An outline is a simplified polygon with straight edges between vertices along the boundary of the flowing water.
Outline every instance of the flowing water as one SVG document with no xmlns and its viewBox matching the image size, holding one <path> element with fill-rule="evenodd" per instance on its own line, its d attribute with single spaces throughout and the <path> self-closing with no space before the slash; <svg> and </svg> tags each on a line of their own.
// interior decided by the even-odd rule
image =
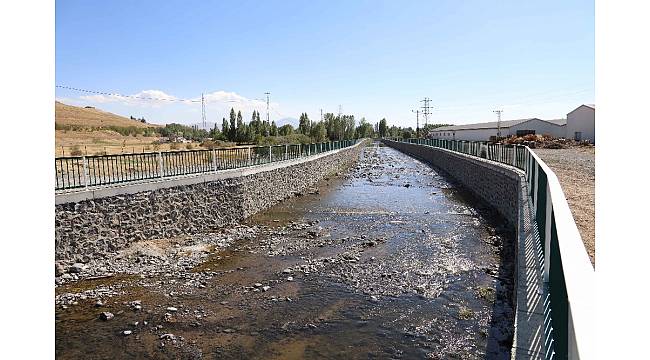
<svg viewBox="0 0 650 360">
<path fill-rule="evenodd" d="M 356 166 L 347 173 L 322 181 L 318 188 L 284 202 L 249 219 L 250 235 L 237 239 L 227 248 L 213 253 L 187 273 L 113 279 L 111 285 L 120 290 L 100 309 L 94 307 L 94 299 L 80 301 L 78 305 L 56 310 L 56 355 L 61 358 L 136 358 L 283 359 L 318 358 L 330 359 L 453 358 L 508 358 L 512 339 L 512 235 L 503 230 L 499 220 L 477 202 L 428 166 L 395 150 L 375 145 L 363 151 Z M 86 281 L 58 290 L 71 292 L 101 286 Z M 116 315 L 109 321 L 99 320 L 98 314 L 108 308 Z M 200 286 L 187 286 L 193 276 L 204 276 Z M 135 312 L 129 302 L 138 299 L 143 309 Z M 132 335 L 122 335 L 127 328 Z"/>
</svg>

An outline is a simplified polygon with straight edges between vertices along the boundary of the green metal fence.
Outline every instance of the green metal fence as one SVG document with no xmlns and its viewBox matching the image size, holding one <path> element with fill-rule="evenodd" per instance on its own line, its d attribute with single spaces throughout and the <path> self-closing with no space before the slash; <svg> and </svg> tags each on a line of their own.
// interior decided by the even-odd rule
<svg viewBox="0 0 650 360">
<path fill-rule="evenodd" d="M 593 310 L 594 271 L 560 184 L 554 172 L 527 146 L 501 144 L 485 142 L 432 139 L 387 139 L 389 140 L 445 149 L 502 163 L 516 167 L 524 172 L 527 183 L 528 195 L 534 210 L 535 221 L 539 234 L 539 243 L 544 254 L 543 273 L 546 288 L 545 301 L 545 330 L 546 342 L 544 346 L 546 359 L 584 359 L 591 358 L 593 353 Z"/>
<path fill-rule="evenodd" d="M 225 148 L 209 150 L 197 150 L 103 155 L 63 157 L 55 157 L 55 190 L 63 190 L 122 183 L 177 176 L 212 172 L 246 167 L 301 158 L 348 147 L 356 144 L 356 139 L 321 143 Z"/>
</svg>

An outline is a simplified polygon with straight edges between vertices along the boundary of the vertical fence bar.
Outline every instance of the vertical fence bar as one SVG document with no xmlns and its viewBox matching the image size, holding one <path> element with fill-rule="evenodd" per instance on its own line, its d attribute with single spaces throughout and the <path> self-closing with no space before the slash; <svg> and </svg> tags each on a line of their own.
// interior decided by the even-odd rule
<svg viewBox="0 0 650 360">
<path fill-rule="evenodd" d="M 159 150 L 158 155 L 158 164 L 159 176 L 161 179 L 164 175 L 164 171 L 162 154 Z"/>
<path fill-rule="evenodd" d="M 84 156 L 82 157 L 83 167 L 83 177 L 84 187 L 87 189 L 89 185 L 89 181 L 88 164 L 86 156 Z"/>
</svg>

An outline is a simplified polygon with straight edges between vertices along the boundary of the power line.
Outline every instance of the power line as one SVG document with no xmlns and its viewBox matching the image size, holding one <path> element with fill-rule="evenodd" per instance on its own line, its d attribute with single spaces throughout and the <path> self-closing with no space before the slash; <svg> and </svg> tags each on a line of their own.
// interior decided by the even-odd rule
<svg viewBox="0 0 650 360">
<path fill-rule="evenodd" d="M 132 95 L 127 95 L 116 93 L 111 93 L 77 88 L 60 85 L 56 85 L 57 88 L 65 89 L 70 90 L 81 92 L 97 94 L 117 97 L 138 99 L 147 100 L 165 101 L 178 102 L 190 102 L 197 103 L 203 100 L 191 99 L 169 98 L 164 98 L 148 97 Z"/>
<path fill-rule="evenodd" d="M 112 93 L 108 92 L 77 88 L 66 86 L 60 85 L 56 85 L 57 88 L 66 89 L 80 92 L 96 94 L 117 97 L 134 99 L 145 100 L 164 101 L 173 102 L 200 103 L 204 104 L 226 102 L 235 102 L 240 103 L 243 101 L 238 99 L 216 100 L 211 101 L 202 95 L 202 99 L 185 99 L 173 97 L 171 98 L 166 98 L 152 97 L 133 95 L 127 95 L 116 93 Z M 251 102 L 254 100 L 261 100 L 259 99 L 245 99 L 245 101 Z"/>
</svg>

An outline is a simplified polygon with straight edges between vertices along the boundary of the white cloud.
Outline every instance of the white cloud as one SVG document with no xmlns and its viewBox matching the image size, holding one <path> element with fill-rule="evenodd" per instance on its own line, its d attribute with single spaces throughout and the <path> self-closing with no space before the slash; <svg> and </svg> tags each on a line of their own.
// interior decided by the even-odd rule
<svg viewBox="0 0 650 360">
<path fill-rule="evenodd" d="M 91 95 L 80 96 L 80 98 L 86 101 L 102 104 L 105 103 L 113 103 L 118 102 L 125 105 L 134 106 L 155 107 L 159 107 L 165 103 L 175 102 L 178 98 L 172 95 L 170 95 L 160 90 L 144 90 L 134 94 L 127 96 L 97 94 Z"/>
<path fill-rule="evenodd" d="M 97 94 L 80 96 L 80 99 L 90 102 L 101 104 L 106 103 L 121 103 L 125 105 L 151 107 L 160 107 L 169 104 L 181 104 L 193 106 L 200 105 L 201 98 L 182 99 L 159 90 L 144 90 L 134 94 L 127 96 Z M 234 92 L 219 90 L 204 95 L 207 106 L 225 108 L 231 107 L 244 112 L 252 112 L 253 110 L 266 111 L 266 101 L 263 99 L 251 99 L 240 95 Z M 280 105 L 276 102 L 270 102 L 271 108 L 277 110 Z"/>
<path fill-rule="evenodd" d="M 134 112 L 143 116 L 161 119 L 160 121 L 191 122 L 201 110 L 201 96 L 185 99 L 169 94 L 161 90 L 150 89 L 127 96 L 122 96 L 106 94 L 91 94 L 79 96 L 73 100 L 80 105 L 105 106 L 109 107 L 111 111 L 127 114 Z M 241 111 L 247 121 L 249 120 L 253 111 L 258 111 L 262 119 L 266 119 L 266 100 L 263 94 L 258 98 L 248 98 L 237 93 L 222 90 L 203 94 L 206 102 L 206 116 L 211 121 L 219 121 L 223 117 L 227 118 L 231 108 L 236 111 Z M 270 120 L 291 116 L 281 111 L 279 103 L 270 101 Z"/>
</svg>

